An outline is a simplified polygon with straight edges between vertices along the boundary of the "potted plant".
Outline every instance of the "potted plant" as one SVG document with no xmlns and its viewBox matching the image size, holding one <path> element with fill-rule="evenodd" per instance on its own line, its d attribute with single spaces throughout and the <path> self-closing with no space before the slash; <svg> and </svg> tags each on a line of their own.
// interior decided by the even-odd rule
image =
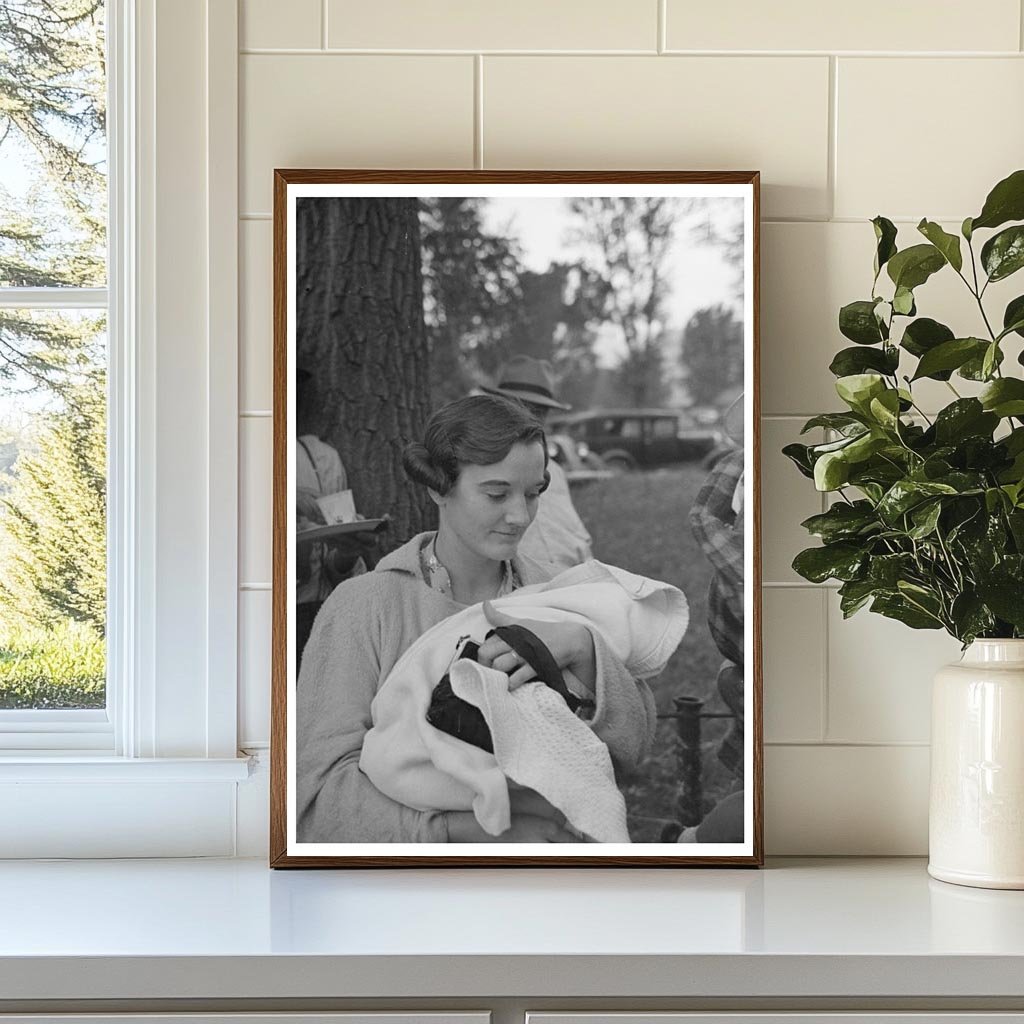
<svg viewBox="0 0 1024 1024">
<path fill-rule="evenodd" d="M 944 629 L 964 644 L 962 661 L 939 672 L 934 683 L 929 871 L 936 877 L 965 884 L 1024 889 L 1024 392 L 1018 336 L 1024 337 L 1024 293 L 1011 300 L 997 317 L 986 291 L 1024 266 L 1024 170 L 1018 170 L 992 188 L 979 214 L 963 221 L 959 236 L 924 218 L 916 227 L 923 239 L 899 249 L 895 224 L 881 216 L 872 219 L 876 240 L 872 297 L 848 303 L 839 312 L 839 332 L 853 344 L 837 352 L 830 365 L 844 410 L 812 417 L 803 429 L 826 428 L 824 444 L 789 444 L 783 451 L 819 490 L 834 496 L 827 511 L 801 524 L 823 543 L 799 553 L 792 564 L 797 573 L 814 583 L 836 578 L 844 618 L 866 607 L 915 629 Z M 918 313 L 914 291 L 938 272 L 956 275 L 975 300 L 978 315 L 975 327 L 950 326 Z M 914 390 L 926 379 L 948 388 L 950 401 L 934 417 L 925 413 Z"/>
</svg>

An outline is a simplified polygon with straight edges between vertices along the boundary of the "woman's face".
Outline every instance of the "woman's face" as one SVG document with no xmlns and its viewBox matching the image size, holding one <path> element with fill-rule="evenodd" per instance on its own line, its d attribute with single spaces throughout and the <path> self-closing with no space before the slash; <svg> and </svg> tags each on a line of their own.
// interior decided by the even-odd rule
<svg viewBox="0 0 1024 1024">
<path fill-rule="evenodd" d="M 544 484 L 545 459 L 542 444 L 538 442 L 515 444 L 503 461 L 489 465 L 462 464 L 458 479 L 448 494 L 437 498 L 442 526 L 473 554 L 497 561 L 512 558 L 523 534 L 536 515 L 538 500 Z"/>
</svg>

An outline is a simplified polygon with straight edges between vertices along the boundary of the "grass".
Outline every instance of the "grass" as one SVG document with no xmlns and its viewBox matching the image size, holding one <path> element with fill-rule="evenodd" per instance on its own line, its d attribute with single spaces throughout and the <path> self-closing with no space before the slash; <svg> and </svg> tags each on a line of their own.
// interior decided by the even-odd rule
<svg viewBox="0 0 1024 1024">
<path fill-rule="evenodd" d="M 675 697 L 690 696 L 703 699 L 707 711 L 718 712 L 726 710 L 716 691 L 717 673 L 723 659 L 707 627 L 707 593 L 712 571 L 689 527 L 689 509 L 708 472 L 697 463 L 665 469 L 630 474 L 585 484 L 573 490 L 573 502 L 592 536 L 594 556 L 604 562 L 675 585 L 683 591 L 689 603 L 690 623 L 683 641 L 660 676 L 650 682 L 660 715 L 671 714 Z M 664 824 L 680 821 L 681 775 L 675 720 L 660 718 L 652 754 L 624 784 L 631 835 L 636 842 L 658 842 Z M 703 723 L 702 779 L 706 809 L 731 791 L 736 781 L 717 759 L 717 746 L 728 727 L 728 721 L 715 719 Z"/>
<path fill-rule="evenodd" d="M 0 709 L 102 708 L 105 704 L 105 642 L 94 630 L 84 624 L 69 621 L 48 629 L 19 627 L 0 623 Z"/>
</svg>

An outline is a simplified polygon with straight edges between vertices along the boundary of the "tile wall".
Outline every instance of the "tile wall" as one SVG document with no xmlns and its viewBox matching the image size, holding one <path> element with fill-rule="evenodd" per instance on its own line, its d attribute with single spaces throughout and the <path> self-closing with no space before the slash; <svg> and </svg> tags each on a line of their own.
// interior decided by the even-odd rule
<svg viewBox="0 0 1024 1024">
<path fill-rule="evenodd" d="M 798 434 L 803 417 L 834 405 L 827 363 L 840 342 L 834 325 L 838 306 L 868 293 L 873 237 L 868 218 L 882 211 L 910 235 L 922 215 L 952 224 L 977 211 L 988 186 L 1024 163 L 1024 78 L 1020 0 L 976 0 L 972 3 L 865 0 L 849 8 L 811 1 L 691 0 L 452 0 L 427 4 L 412 0 L 241 0 L 240 52 L 241 444 L 240 738 L 248 749 L 266 746 L 269 698 L 271 378 L 271 181 L 274 166 L 761 169 L 763 190 L 762 341 L 766 829 L 769 854 L 918 854 L 926 851 L 929 681 L 936 667 L 958 656 L 958 644 L 940 634 L 913 632 L 873 615 L 842 621 L 833 590 L 803 584 L 788 565 L 805 540 L 798 521 L 821 509 L 820 499 L 785 463 L 778 450 Z M 971 305 L 944 274 L 919 290 L 919 308 L 938 318 L 973 326 Z M 927 404 L 945 402 L 936 389 Z"/>
</svg>

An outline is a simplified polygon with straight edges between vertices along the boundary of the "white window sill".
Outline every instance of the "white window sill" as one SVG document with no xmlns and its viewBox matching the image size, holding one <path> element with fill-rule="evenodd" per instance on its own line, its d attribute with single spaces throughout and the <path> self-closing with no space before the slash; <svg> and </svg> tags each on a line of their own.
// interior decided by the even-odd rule
<svg viewBox="0 0 1024 1024">
<path fill-rule="evenodd" d="M 250 776 L 252 759 L 248 757 L 226 758 L 129 758 L 106 755 L 87 755 L 80 751 L 58 752 L 7 754 L 0 757 L 0 783 L 41 782 L 174 782 L 242 782 Z"/>
</svg>

